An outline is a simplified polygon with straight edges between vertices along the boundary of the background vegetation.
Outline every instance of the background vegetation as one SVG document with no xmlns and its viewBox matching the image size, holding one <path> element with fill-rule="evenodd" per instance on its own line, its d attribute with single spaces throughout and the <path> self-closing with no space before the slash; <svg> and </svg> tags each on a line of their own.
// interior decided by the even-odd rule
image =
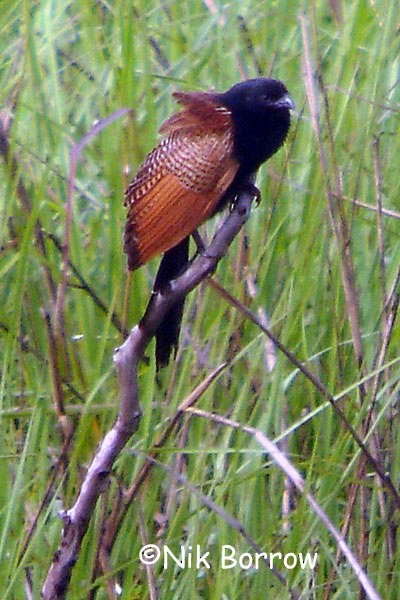
<svg viewBox="0 0 400 600">
<path fill-rule="evenodd" d="M 128 278 L 121 243 L 125 212 L 122 201 L 124 187 L 156 140 L 159 125 L 175 108 L 170 92 L 176 89 L 226 89 L 241 78 L 272 74 L 285 82 L 298 107 L 288 144 L 258 175 L 263 201 L 254 210 L 244 238 L 238 239 L 218 268 L 216 279 L 254 311 L 267 311 L 272 330 L 334 396 L 346 419 L 341 419 L 315 386 L 278 350 L 273 372 L 267 368 L 265 335 L 205 285 L 191 295 L 187 306 L 182 345 L 176 363 L 156 378 L 153 358 L 141 370 L 143 419 L 139 430 L 119 459 L 109 488 L 99 503 L 71 582 L 70 598 L 111 597 L 117 580 L 124 598 L 145 598 L 158 592 L 160 598 L 287 598 L 292 588 L 304 598 L 350 598 L 358 595 L 360 584 L 331 537 L 302 497 L 296 496 L 280 470 L 248 434 L 211 421 L 212 412 L 259 429 L 279 444 L 306 479 L 307 484 L 334 524 L 341 529 L 382 598 L 397 598 L 400 585 L 399 497 L 381 482 L 345 423 L 356 431 L 381 469 L 398 490 L 400 462 L 399 417 L 399 328 L 395 326 L 400 258 L 399 212 L 399 14 L 396 0 L 334 2 L 172 0 L 124 2 L 3 0 L 0 6 L 0 84 L 2 136 L 0 172 L 0 337 L 1 359 L 0 406 L 0 597 L 8 598 L 37 597 L 58 542 L 62 524 L 56 512 L 72 505 L 89 460 L 118 411 L 118 386 L 112 362 L 113 349 L 141 315 L 149 295 L 157 260 Z M 243 530 L 266 552 L 319 552 L 316 570 L 278 566 L 286 585 L 269 568 L 223 570 L 218 560 L 221 546 L 230 543 L 239 553 L 250 551 Z M 146 542 L 166 544 L 177 552 L 181 544 L 211 551 L 212 570 L 155 567 L 146 571 L 138 561 L 139 548 Z M 233 360 L 196 404 L 207 415 L 186 417 L 165 442 L 140 488 L 135 488 L 138 472 L 182 400 L 227 358 Z M 134 112 L 115 121 L 90 141 L 82 153 L 75 182 L 70 239 L 66 240 L 66 205 L 71 149 L 97 122 L 125 106 Z M 127 487 L 133 494 L 114 539 L 108 572 L 98 558 L 103 526 Z M 315 67 L 320 129 L 316 126 L 310 66 L 307 55 Z M 60 294 L 63 275 L 62 250 L 67 241 L 70 263 L 65 294 Z M 214 507 L 220 507 L 241 524 L 241 532 Z M 246 280 L 256 281 L 256 293 L 250 297 Z M 218 218 L 203 229 L 211 235 Z"/>
</svg>

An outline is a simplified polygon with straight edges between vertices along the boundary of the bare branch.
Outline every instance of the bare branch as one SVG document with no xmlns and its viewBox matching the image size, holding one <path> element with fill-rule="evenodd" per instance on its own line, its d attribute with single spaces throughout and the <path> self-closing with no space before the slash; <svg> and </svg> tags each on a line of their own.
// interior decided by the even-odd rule
<svg viewBox="0 0 400 600">
<path fill-rule="evenodd" d="M 215 235 L 205 254 L 197 258 L 180 277 L 170 283 L 167 289 L 161 290 L 152 296 L 141 322 L 133 328 L 125 342 L 115 351 L 114 360 L 118 374 L 120 386 L 120 407 L 117 420 L 102 442 L 89 468 L 74 506 L 62 514 L 64 525 L 61 541 L 43 586 L 42 595 L 45 600 L 62 600 L 66 595 L 74 565 L 78 559 L 83 539 L 87 531 L 97 500 L 106 487 L 113 464 L 119 454 L 138 427 L 141 415 L 137 368 L 143 357 L 144 351 L 166 313 L 175 302 L 187 294 L 214 271 L 219 261 L 225 254 L 229 246 L 248 218 L 254 195 L 253 189 L 250 185 L 240 193 L 233 209 Z"/>
</svg>

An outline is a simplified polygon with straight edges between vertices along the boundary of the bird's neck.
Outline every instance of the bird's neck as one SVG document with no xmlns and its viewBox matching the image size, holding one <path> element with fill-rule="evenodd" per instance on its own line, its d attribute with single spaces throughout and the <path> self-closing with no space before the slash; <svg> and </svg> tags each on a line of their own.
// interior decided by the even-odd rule
<svg viewBox="0 0 400 600">
<path fill-rule="evenodd" d="M 275 153 L 283 143 L 287 135 L 290 124 L 290 116 L 288 111 L 277 110 L 270 113 L 261 119 L 259 114 L 255 116 L 242 114 L 239 119 L 234 120 L 235 129 L 234 144 L 234 153 L 242 168 L 241 170 L 250 173 L 256 171 L 261 164 Z"/>
</svg>

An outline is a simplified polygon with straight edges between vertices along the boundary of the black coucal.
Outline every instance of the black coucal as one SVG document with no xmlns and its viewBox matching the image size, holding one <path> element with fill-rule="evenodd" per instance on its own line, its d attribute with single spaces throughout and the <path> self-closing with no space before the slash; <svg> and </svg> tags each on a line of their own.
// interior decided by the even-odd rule
<svg viewBox="0 0 400 600">
<path fill-rule="evenodd" d="M 125 200 L 128 212 L 124 238 L 124 250 L 128 257 L 129 270 L 135 270 L 157 255 L 164 253 L 156 278 L 154 290 L 158 291 L 183 271 L 188 261 L 189 236 L 210 217 L 226 205 L 232 203 L 243 188 L 249 185 L 259 166 L 276 152 L 284 142 L 290 128 L 290 111 L 295 106 L 284 84 L 276 79 L 256 78 L 236 84 L 225 93 L 205 92 L 176 92 L 172 95 L 183 108 L 163 123 L 159 131 L 166 135 L 160 143 L 147 157 L 126 191 Z M 156 333 L 156 359 L 158 367 L 167 364 L 172 349 L 177 346 L 184 299 L 170 309 Z"/>
</svg>

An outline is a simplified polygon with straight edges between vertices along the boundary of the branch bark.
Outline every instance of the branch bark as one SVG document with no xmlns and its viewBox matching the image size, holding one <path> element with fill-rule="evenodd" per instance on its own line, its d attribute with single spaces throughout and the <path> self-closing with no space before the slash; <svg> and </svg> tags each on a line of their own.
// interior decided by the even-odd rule
<svg viewBox="0 0 400 600">
<path fill-rule="evenodd" d="M 232 210 L 218 231 L 204 254 L 196 258 L 182 275 L 158 292 L 152 295 L 143 317 L 139 324 L 134 327 L 123 344 L 115 350 L 114 361 L 118 374 L 120 389 L 120 409 L 115 423 L 100 445 L 88 470 L 75 503 L 71 508 L 61 514 L 64 524 L 60 544 L 55 554 L 42 589 L 42 597 L 46 600 L 61 600 L 66 597 L 74 565 L 78 559 L 83 539 L 86 533 L 98 499 L 107 486 L 111 470 L 117 457 L 137 429 L 141 418 L 140 398 L 137 371 L 145 350 L 163 317 L 175 302 L 190 292 L 214 271 L 219 261 L 225 254 L 229 246 L 248 218 L 254 195 L 254 186 L 251 181 L 239 194 Z"/>
</svg>

